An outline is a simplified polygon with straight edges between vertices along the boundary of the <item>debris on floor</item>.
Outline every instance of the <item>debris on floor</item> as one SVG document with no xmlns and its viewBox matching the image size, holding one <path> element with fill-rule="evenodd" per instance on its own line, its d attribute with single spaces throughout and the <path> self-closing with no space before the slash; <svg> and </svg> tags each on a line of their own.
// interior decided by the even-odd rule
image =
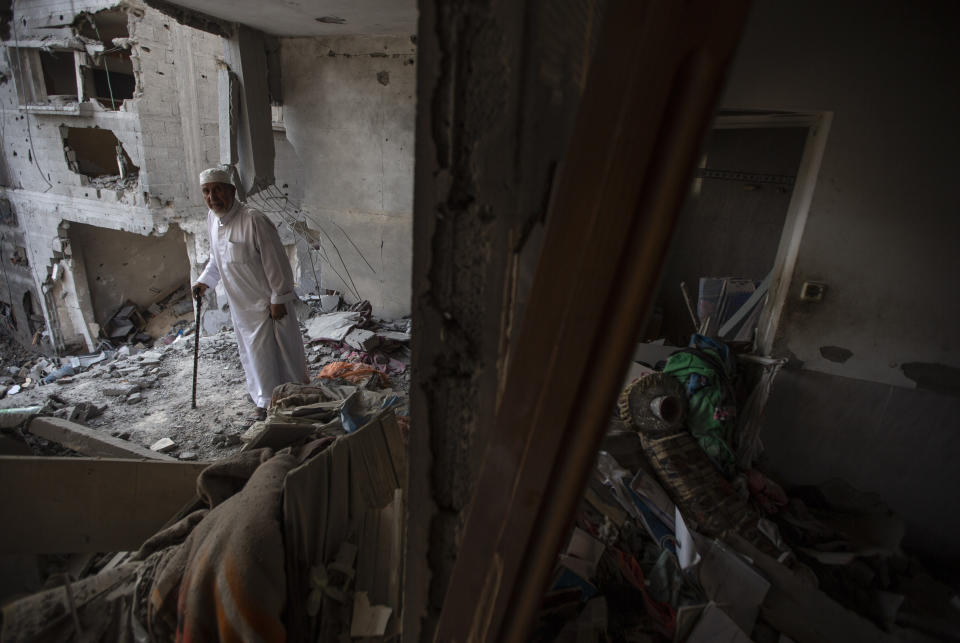
<svg viewBox="0 0 960 643">
<path fill-rule="evenodd" d="M 190 320 L 178 318 L 173 308 L 181 303 L 192 305 L 187 288 L 181 288 L 144 312 L 148 331 L 157 337 L 156 342 L 114 343 L 104 341 L 94 353 L 47 357 L 8 343 L 0 351 L 0 407 L 40 407 L 36 415 L 62 418 L 149 449 L 156 441 L 167 438 L 176 444 L 168 453 L 175 458 L 210 461 L 230 455 L 242 447 L 241 435 L 250 428 L 254 406 L 248 401 L 244 377 L 232 329 L 200 337 L 197 409 L 190 409 L 194 342 L 192 309 L 186 312 Z M 373 318 L 365 301 L 348 308 L 336 293 L 319 296 L 306 296 L 299 307 L 310 375 L 322 383 L 345 383 L 366 388 L 389 389 L 404 400 L 409 389 L 410 319 L 384 320 Z M 25 426 L 4 428 L 5 436 L 28 446 L 35 455 L 64 455 L 69 449 L 24 431 Z M 351 321 L 339 340 L 328 337 L 319 340 L 309 329 L 345 316 Z M 355 330 L 363 332 L 359 350 L 345 341 L 348 332 Z M 140 314 L 126 306 L 115 317 L 129 320 Z M 324 307 L 344 307 L 343 312 L 323 313 Z M 135 339 L 137 334 L 130 329 L 126 339 Z"/>
<path fill-rule="evenodd" d="M 879 641 L 960 639 L 960 608 L 949 606 L 959 593 L 936 580 L 900 548 L 905 524 L 879 499 L 836 479 L 818 486 L 786 489 L 756 467 L 760 450 L 750 414 L 737 415 L 750 399 L 769 391 L 769 376 L 762 372 L 752 392 L 740 390 L 741 360 L 726 343 L 695 334 L 689 345 L 653 361 L 658 369 L 640 368 L 624 388 L 576 516 L 576 520 L 543 601 L 532 640 L 541 641 Z"/>
</svg>

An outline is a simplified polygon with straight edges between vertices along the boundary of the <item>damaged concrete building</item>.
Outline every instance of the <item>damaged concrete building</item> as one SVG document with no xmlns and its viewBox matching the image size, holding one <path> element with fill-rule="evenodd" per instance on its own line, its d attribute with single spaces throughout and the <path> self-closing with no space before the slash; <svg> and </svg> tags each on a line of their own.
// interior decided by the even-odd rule
<svg viewBox="0 0 960 643">
<path fill-rule="evenodd" d="M 414 43 L 411 24 L 394 25 L 383 38 L 332 38 L 287 43 L 241 34 L 226 47 L 220 35 L 181 24 L 153 8 L 137 2 L 22 2 L 13 3 L 14 20 L 5 22 L 3 70 L 2 247 L 6 281 L 1 297 L 4 317 L 16 338 L 57 353 L 95 349 L 113 315 L 127 303 L 144 310 L 188 283 L 206 263 L 205 209 L 195 182 L 200 170 L 222 162 L 237 163 L 246 181 L 243 193 L 259 192 L 259 206 L 278 221 L 301 294 L 334 289 L 352 301 L 367 299 L 382 316 L 394 317 L 409 313 L 409 270 L 411 249 Z M 213 329 L 230 321 L 223 308 L 206 313 L 205 327 Z M 287 75 L 281 91 L 280 69 Z"/>
<path fill-rule="evenodd" d="M 117 2 L 59 3 L 15 3 L 15 20 L 7 23 L 4 43 L 3 124 L 4 201 L 10 214 L 4 249 L 22 246 L 23 263 L 7 271 L 15 276 L 3 294 L 11 309 L 7 318 L 23 341 L 36 344 L 39 329 L 48 352 L 94 351 L 112 315 L 128 301 L 143 309 L 187 283 L 193 266 L 206 260 L 201 231 L 205 208 L 196 193 L 194 174 L 219 159 L 216 75 L 222 48 L 217 38 L 179 25 L 146 6 Z"/>
<path fill-rule="evenodd" d="M 960 637 L 956 581 L 960 577 L 957 442 L 960 355 L 955 338 L 958 222 L 949 190 L 957 135 L 957 6 L 950 2 L 713 2 L 378 0 L 269 6 L 250 0 L 146 0 L 146 6 L 124 4 L 127 32 L 110 43 L 130 50 L 135 133 L 123 132 L 106 70 L 111 44 L 85 35 L 83 18 L 36 10 L 33 29 L 62 28 L 63 40 L 45 45 L 15 14 L 7 49 L 35 46 L 36 69 L 75 38 L 76 106 L 55 98 L 36 108 L 12 93 L 6 99 L 5 265 L 16 277 L 6 302 L 24 339 L 47 326 L 56 345 L 94 341 L 99 299 L 118 288 L 91 284 L 129 266 L 97 249 L 118 246 L 174 234 L 187 278 L 203 263 L 202 207 L 192 185 L 196 170 L 215 161 L 236 165 L 240 192 L 282 224 L 301 292 L 335 290 L 384 316 L 413 315 L 413 375 L 403 465 L 384 466 L 381 534 L 389 531 L 390 605 L 375 636 L 413 641 L 579 640 L 889 641 Z M 708 419 L 736 427 L 735 481 L 679 427 L 698 377 L 663 383 L 664 364 L 705 338 L 745 375 L 731 405 L 711 404 Z M 163 46 L 136 37 L 144 24 L 163 42 L 175 33 L 197 53 L 164 129 L 192 150 L 166 183 L 144 128 L 144 63 Z M 877 539 L 829 539 L 813 549 L 797 519 L 798 545 L 760 522 L 795 504 L 773 479 L 829 504 L 819 483 L 835 478 L 883 498 L 847 526 Z M 756 598 L 691 578 L 700 604 L 684 630 L 682 587 L 655 592 L 695 565 L 691 542 L 706 564 L 723 559 L 762 589 Z M 329 598 L 328 572 L 356 553 L 329 550 L 307 583 L 303 566 L 286 570 L 313 589 L 289 600 L 287 618 Z M 714 277 L 724 307 L 728 289 L 748 285 L 734 310 L 704 307 Z M 631 407 L 636 381 L 657 382 L 668 391 Z M 58 97 L 69 75 L 49 73 L 31 91 Z M 630 497 L 646 475 L 663 504 Z M 686 439 L 684 457 L 659 449 L 663 436 Z M 870 586 L 867 611 L 857 590 L 836 591 L 852 578 Z M 712 520 L 731 507 L 742 508 L 748 529 L 734 519 Z M 634 414 L 649 413 L 660 422 L 653 438 Z M 10 61 L 8 92 L 29 63 Z M 358 600 L 352 612 L 373 620 L 377 607 Z M 313 517 L 309 492 L 297 509 Z M 540 630 L 545 615 L 566 622 Z"/>
</svg>

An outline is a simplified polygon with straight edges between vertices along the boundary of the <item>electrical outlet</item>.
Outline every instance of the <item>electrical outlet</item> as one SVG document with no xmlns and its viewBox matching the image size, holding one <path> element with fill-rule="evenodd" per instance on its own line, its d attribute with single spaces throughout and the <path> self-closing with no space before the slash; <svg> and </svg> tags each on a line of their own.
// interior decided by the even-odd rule
<svg viewBox="0 0 960 643">
<path fill-rule="evenodd" d="M 826 284 L 814 282 L 804 282 L 802 286 L 800 297 L 802 301 L 820 301 L 823 299 L 826 288 Z"/>
</svg>

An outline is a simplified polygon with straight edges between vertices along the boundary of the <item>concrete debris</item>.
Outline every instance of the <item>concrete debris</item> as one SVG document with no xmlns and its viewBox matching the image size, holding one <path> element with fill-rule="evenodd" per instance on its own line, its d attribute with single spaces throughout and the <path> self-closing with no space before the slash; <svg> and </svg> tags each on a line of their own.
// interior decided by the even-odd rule
<svg viewBox="0 0 960 643">
<path fill-rule="evenodd" d="M 339 294 L 319 295 L 319 304 L 321 312 L 326 313 L 331 313 L 337 311 L 341 302 L 341 298 Z"/>
<path fill-rule="evenodd" d="M 179 460 L 186 461 L 194 461 L 198 459 L 197 453 L 192 451 L 184 451 L 177 456 Z"/>
<path fill-rule="evenodd" d="M 145 351 L 140 356 L 140 364 L 144 366 L 155 366 L 159 364 L 163 357 L 163 353 L 155 351 Z"/>
<path fill-rule="evenodd" d="M 386 342 L 409 343 L 410 339 L 410 334 L 406 332 L 390 331 L 377 331 L 376 335 L 382 340 Z"/>
<path fill-rule="evenodd" d="M 150 447 L 150 450 L 159 452 L 160 453 L 167 453 L 176 449 L 177 445 L 171 438 L 162 438 L 153 443 Z"/>
<path fill-rule="evenodd" d="M 344 338 L 345 343 L 354 348 L 361 351 L 370 352 L 379 345 L 381 340 L 378 333 L 358 328 L 354 328 Z"/>
<path fill-rule="evenodd" d="M 321 315 L 308 320 L 304 325 L 308 336 L 313 340 L 343 341 L 346 336 L 359 322 L 362 316 L 358 313 L 349 311 Z"/>
<path fill-rule="evenodd" d="M 104 334 L 112 340 L 125 341 L 140 331 L 146 326 L 146 322 L 135 304 L 128 302 L 118 310 L 109 321 L 104 328 Z"/>
<path fill-rule="evenodd" d="M 194 306 L 192 301 L 186 300 L 177 303 L 173 305 L 174 312 L 178 315 L 183 315 L 190 312 L 194 310 Z"/>
<path fill-rule="evenodd" d="M 17 395 L 6 403 L 22 402 L 16 406 L 40 405 L 39 414 L 84 425 L 109 433 L 119 431 L 134 443 L 154 442 L 161 431 L 172 431 L 178 438 L 182 451 L 196 454 L 198 460 L 214 460 L 243 446 L 241 436 L 249 427 L 249 409 L 237 403 L 246 397 L 244 374 L 240 365 L 235 339 L 229 330 L 201 336 L 198 389 L 198 410 L 191 412 L 189 404 L 192 375 L 192 346 L 194 341 L 190 320 L 174 321 L 171 333 L 150 344 L 123 344 L 114 348 L 106 342 L 98 352 L 54 358 L 23 354 L 14 362 L 0 362 L 0 396 Z M 302 321 L 307 328 L 335 320 L 347 321 L 337 333 L 320 333 L 335 337 L 342 335 L 343 340 L 325 339 L 308 345 L 309 369 L 313 377 L 325 372 L 325 367 L 338 368 L 337 374 L 363 370 L 364 376 L 355 378 L 359 385 L 373 389 L 390 387 L 403 399 L 409 386 L 409 319 L 381 320 L 370 317 L 365 303 L 354 305 L 361 310 L 316 314 L 319 302 L 328 307 L 344 305 L 338 293 L 328 293 L 304 297 L 307 303 Z M 57 445 L 36 443 L 42 455 L 61 455 Z M 173 312 L 169 299 L 157 305 L 165 311 Z M 162 387 L 164 395 L 146 395 Z M 184 288 L 181 299 L 185 299 L 189 292 Z M 270 431 L 279 430 L 274 420 Z M 123 403 L 108 404 L 111 398 Z"/>
<path fill-rule="evenodd" d="M 140 386 L 137 384 L 124 384 L 116 386 L 107 386 L 102 389 L 103 394 L 112 397 L 126 397 L 131 395 L 140 390 Z"/>
</svg>

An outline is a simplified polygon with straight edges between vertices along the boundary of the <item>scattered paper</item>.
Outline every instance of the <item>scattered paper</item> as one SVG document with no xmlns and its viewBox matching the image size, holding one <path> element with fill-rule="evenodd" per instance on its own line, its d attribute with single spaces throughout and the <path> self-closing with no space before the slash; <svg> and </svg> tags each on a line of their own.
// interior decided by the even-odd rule
<svg viewBox="0 0 960 643">
<path fill-rule="evenodd" d="M 688 529 L 678 508 L 675 508 L 675 532 L 677 544 L 677 557 L 682 570 L 686 570 L 700 561 L 701 557 L 697 550 L 692 534 Z"/>
</svg>

